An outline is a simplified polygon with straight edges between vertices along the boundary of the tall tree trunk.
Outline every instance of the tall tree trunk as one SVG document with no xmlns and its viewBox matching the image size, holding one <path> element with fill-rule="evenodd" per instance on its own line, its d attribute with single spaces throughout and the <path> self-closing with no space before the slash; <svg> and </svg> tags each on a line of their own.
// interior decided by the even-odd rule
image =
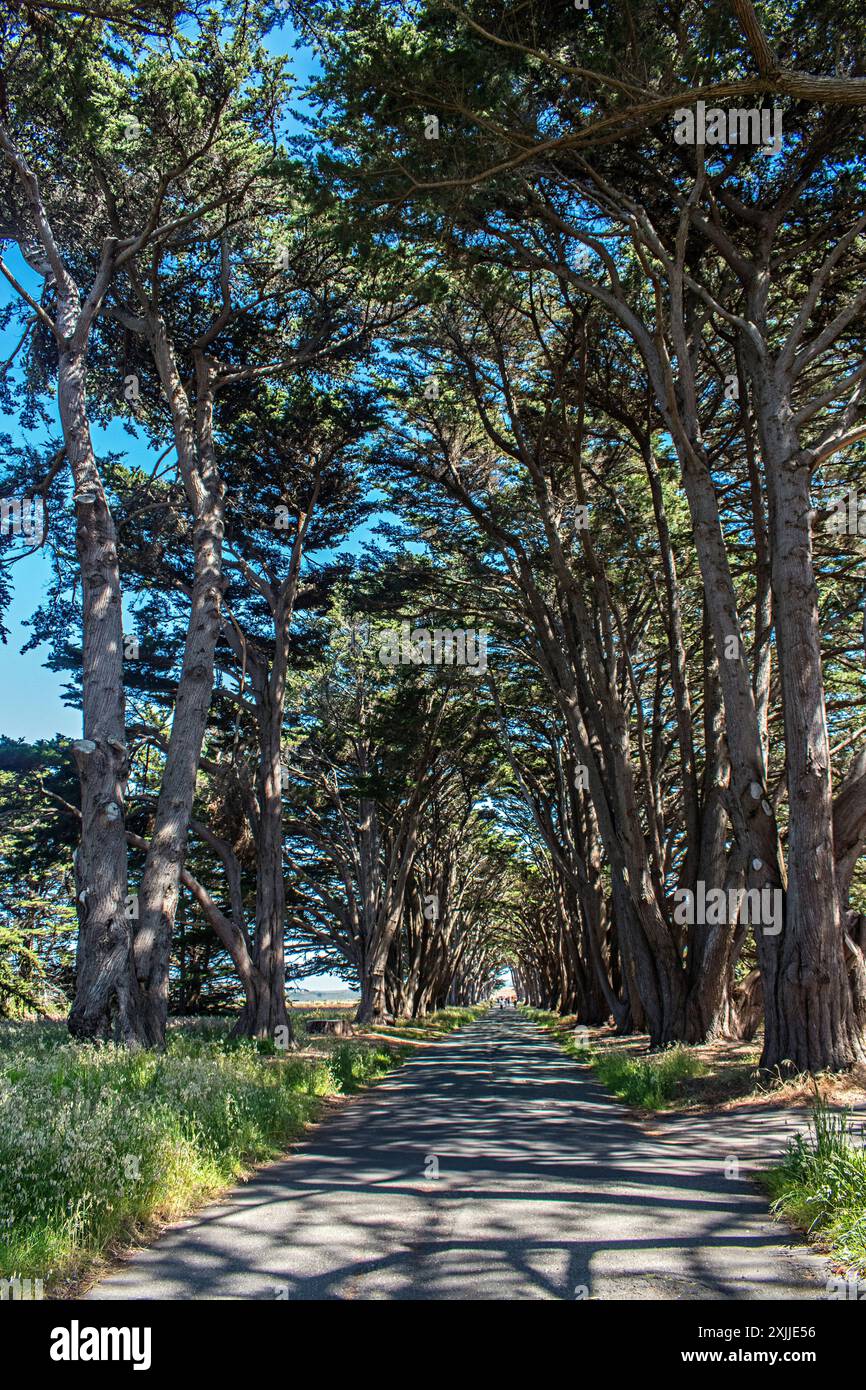
<svg viewBox="0 0 866 1390">
<path fill-rule="evenodd" d="M 123 663 L 123 625 L 120 578 L 114 526 L 94 458 L 86 408 L 85 362 L 82 352 L 60 352 L 58 383 L 59 408 L 68 458 L 75 483 L 76 543 L 81 572 L 83 607 L 83 738 L 72 745 L 81 785 L 82 834 L 76 858 L 76 888 L 79 923 L 75 997 L 69 1018 L 70 1033 L 79 1038 L 110 1038 L 130 1044 L 141 1040 L 140 1006 L 132 962 L 132 921 L 126 916 L 127 856 L 124 810 L 127 763 Z M 71 304 L 57 316 L 60 328 L 74 313 Z"/>
<path fill-rule="evenodd" d="M 271 668 L 260 654 L 247 647 L 241 655 L 248 661 L 255 697 L 259 746 L 256 887 L 256 927 L 254 954 L 257 973 L 256 992 L 239 1019 L 234 1032 L 259 1038 L 272 1037 L 276 1028 L 291 1028 L 285 997 L 285 885 L 283 867 L 282 736 L 290 652 L 291 626 L 299 579 L 304 542 L 319 495 L 320 473 L 317 465 L 306 513 L 300 511 L 288 571 L 281 585 L 262 584 L 274 622 L 274 648 Z M 229 636 L 237 650 L 237 634 Z"/>
<path fill-rule="evenodd" d="M 214 390 L 212 364 L 203 352 L 194 352 L 196 389 L 195 416 L 181 379 L 164 319 L 150 308 L 140 287 L 151 349 L 170 412 L 180 471 L 193 521 L 194 576 L 189 623 L 156 815 L 140 889 L 139 922 L 135 935 L 135 964 L 143 1001 L 147 1038 L 152 1047 L 163 1045 L 168 1011 L 171 939 L 200 761 L 214 681 L 214 666 L 223 588 L 224 488 L 216 462 L 213 432 Z"/>
<path fill-rule="evenodd" d="M 703 619 L 704 682 L 704 738 L 705 758 L 702 792 L 697 880 L 702 882 L 707 890 L 725 886 L 727 866 L 726 842 L 728 821 L 724 803 L 730 776 L 730 767 L 724 731 L 724 710 L 716 656 L 705 605 Z M 736 924 L 725 921 L 717 924 L 695 923 L 688 930 L 687 966 L 689 986 L 687 1000 L 687 1041 L 700 1042 L 726 1033 L 732 1014 L 730 991 Z M 745 851 L 739 847 L 737 881 L 741 879 Z"/>
<path fill-rule="evenodd" d="M 823 683 L 817 590 L 812 559 L 812 515 L 810 493 L 810 457 L 800 447 L 786 391 L 764 359 L 752 359 L 756 411 L 765 463 L 769 503 L 773 587 L 786 745 L 789 813 L 787 890 L 784 921 L 775 970 L 764 978 L 765 1035 L 762 1066 L 792 1063 L 800 1070 L 842 1069 L 866 1057 L 849 985 L 834 852 L 831 766 Z"/>
<path fill-rule="evenodd" d="M 191 611 L 167 754 L 153 830 L 139 892 L 139 922 L 135 940 L 136 969 L 141 990 L 147 1040 L 152 1047 L 163 1045 L 168 1011 L 171 941 L 181 873 L 184 864 L 197 775 L 214 683 L 214 659 L 219 632 L 222 583 L 223 503 L 221 489 L 197 519 L 194 526 L 195 570 Z"/>
<path fill-rule="evenodd" d="M 127 851 L 124 821 L 124 801 L 127 773 L 121 588 L 115 529 L 95 459 L 87 413 L 86 360 L 90 332 L 117 267 L 117 243 L 110 237 L 104 242 L 98 272 L 85 299 L 65 263 L 41 195 L 38 180 L 0 120 L 0 146 L 16 172 L 56 286 L 57 310 L 54 326 L 42 308 L 36 310 L 53 328 L 58 345 L 58 404 L 66 452 L 75 487 L 76 545 L 81 575 L 83 618 L 83 738 L 72 746 L 81 786 L 81 839 L 75 869 L 79 927 L 75 997 L 69 1020 L 70 1033 L 83 1038 L 110 1037 L 130 1044 L 141 1040 L 141 1021 L 131 948 L 131 921 L 126 917 Z M 15 237 L 27 261 L 29 233 Z M 25 291 L 21 291 L 31 307 L 36 307 Z"/>
<path fill-rule="evenodd" d="M 276 708 L 272 705 L 270 689 L 266 687 L 261 693 L 257 706 L 260 740 L 258 803 L 259 809 L 256 842 L 256 926 L 254 946 L 256 977 L 252 999 L 245 1008 L 234 1030 L 237 1035 L 273 1039 L 276 1028 L 291 1028 L 286 1006 L 284 938 L 285 920 L 285 888 L 283 868 L 282 772 L 280 755 L 283 706 L 281 699 Z"/>
<path fill-rule="evenodd" d="M 382 1023 L 385 1017 L 385 984 L 384 963 L 381 958 L 381 954 L 377 953 L 364 961 L 361 977 L 361 997 L 356 1014 L 356 1022 L 361 1024 Z"/>
</svg>

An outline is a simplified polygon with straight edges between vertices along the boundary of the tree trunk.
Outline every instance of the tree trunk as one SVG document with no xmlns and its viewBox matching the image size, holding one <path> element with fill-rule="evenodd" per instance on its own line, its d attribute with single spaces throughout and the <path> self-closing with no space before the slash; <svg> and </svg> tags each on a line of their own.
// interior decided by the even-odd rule
<svg viewBox="0 0 866 1390">
<path fill-rule="evenodd" d="M 124 820 L 124 802 L 127 771 L 123 661 L 123 624 L 119 568 L 114 527 L 94 458 L 86 408 L 85 361 L 81 353 L 61 352 L 58 375 L 59 408 L 68 458 L 75 483 L 76 545 L 81 570 L 83 610 L 83 695 L 84 737 L 72 746 L 81 786 L 82 833 L 75 868 L 79 928 L 75 996 L 69 1019 L 69 1031 L 78 1038 L 110 1038 L 130 1044 L 141 1040 L 140 1006 L 132 962 L 131 920 L 127 916 L 127 847 Z M 57 321 L 62 329 L 69 314 L 62 310 Z"/>
<path fill-rule="evenodd" d="M 763 360 L 752 362 L 756 411 L 765 463 L 769 503 L 773 587 L 786 745 L 789 813 L 788 879 L 783 928 L 774 972 L 764 975 L 765 1038 L 761 1066 L 792 1064 L 800 1070 L 843 1069 L 866 1057 L 849 987 L 834 852 L 831 766 L 823 683 L 817 590 L 812 559 L 812 518 L 810 492 L 810 458 L 800 448 L 785 390 Z"/>
<path fill-rule="evenodd" d="M 195 573 L 190 617 L 163 778 L 139 896 L 139 923 L 135 940 L 136 969 L 141 990 L 147 1040 L 150 1046 L 163 1046 L 168 1010 L 171 941 L 181 873 L 184 865 L 197 776 L 213 688 L 215 651 L 219 633 L 222 581 L 223 504 L 221 491 L 196 521 L 194 529 Z"/>
<path fill-rule="evenodd" d="M 285 885 L 283 871 L 283 841 L 281 743 L 283 703 L 281 698 L 275 708 L 271 701 L 270 686 L 266 686 L 261 692 L 257 705 L 260 741 L 260 757 L 258 799 L 259 809 L 256 842 L 256 923 L 254 954 L 257 975 L 254 984 L 254 1001 L 243 1012 L 235 1029 L 235 1034 L 260 1038 L 273 1037 L 275 1029 L 290 1026 L 286 1007 L 284 938 L 285 918 Z"/>
<path fill-rule="evenodd" d="M 385 1020 L 385 987 L 384 970 L 376 968 L 375 960 L 369 969 L 364 969 L 361 978 L 361 999 L 356 1014 L 356 1022 L 363 1024 L 380 1023 Z"/>
</svg>

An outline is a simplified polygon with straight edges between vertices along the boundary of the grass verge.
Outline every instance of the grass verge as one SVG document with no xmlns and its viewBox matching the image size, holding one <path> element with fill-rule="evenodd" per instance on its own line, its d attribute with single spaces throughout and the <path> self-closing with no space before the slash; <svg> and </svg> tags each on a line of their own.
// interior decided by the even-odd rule
<svg viewBox="0 0 866 1390">
<path fill-rule="evenodd" d="M 576 1060 L 590 1065 L 598 1078 L 614 1094 L 636 1108 L 651 1110 L 667 1109 L 678 1098 L 684 1082 L 704 1074 L 706 1066 L 688 1047 L 676 1046 L 641 1058 L 619 1051 L 598 1052 L 589 1043 L 587 1029 L 564 1030 L 562 1017 L 554 1013 L 525 1007 L 522 1012 L 534 1022 L 550 1031 L 566 1052 Z"/>
<path fill-rule="evenodd" d="M 598 1078 L 616 1095 L 635 1107 L 651 1110 L 666 1109 L 678 1096 L 683 1082 L 703 1074 L 706 1069 L 697 1057 L 686 1048 L 676 1046 L 642 1059 L 612 1053 L 605 1057 L 591 1057 L 591 1064 Z"/>
<path fill-rule="evenodd" d="M 228 1021 L 202 1028 L 172 1028 L 165 1053 L 129 1052 L 110 1044 L 83 1045 L 71 1042 L 63 1024 L 11 1024 L 0 1027 L 0 1277 L 42 1278 L 46 1288 L 79 1277 L 102 1256 L 134 1240 L 155 1224 L 174 1219 L 219 1194 L 256 1164 L 279 1156 L 317 1114 L 325 1097 L 353 1093 L 403 1060 L 407 1050 L 366 1042 L 341 1041 L 309 1055 L 268 1055 L 252 1041 L 228 1039 Z"/>
<path fill-rule="evenodd" d="M 853 1127 L 849 1111 L 838 1112 L 819 1101 L 814 1107 L 807 1135 L 798 1134 L 791 1139 L 780 1163 L 759 1176 L 771 1198 L 773 1211 L 784 1215 L 801 1228 L 848 1271 L 859 1276 L 866 1276 L 866 1149 L 863 1126 Z"/>
<path fill-rule="evenodd" d="M 403 1037 L 416 1039 L 425 1035 L 446 1035 L 481 1016 L 488 1009 L 487 1005 L 460 1007 L 448 1007 L 420 1018 L 401 1018 L 386 1026 L 377 1026 L 369 1030 L 384 1037 Z"/>
</svg>

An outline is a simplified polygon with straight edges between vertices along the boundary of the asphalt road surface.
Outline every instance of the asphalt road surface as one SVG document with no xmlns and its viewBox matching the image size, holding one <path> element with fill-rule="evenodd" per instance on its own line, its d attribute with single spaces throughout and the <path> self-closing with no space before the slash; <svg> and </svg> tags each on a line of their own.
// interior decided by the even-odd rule
<svg viewBox="0 0 866 1390">
<path fill-rule="evenodd" d="M 584 1299 L 812 1299 L 824 1297 L 827 1267 L 767 1215 L 767 1203 L 750 1176 L 751 1165 L 780 1151 L 795 1119 L 765 1110 L 699 1117 L 663 1116 L 642 1127 L 538 1027 L 510 1010 L 493 1012 L 418 1053 L 382 1083 L 333 1111 L 288 1158 L 261 1170 L 222 1200 L 168 1230 L 150 1247 L 136 1252 L 86 1295 L 92 1299 Z"/>
</svg>

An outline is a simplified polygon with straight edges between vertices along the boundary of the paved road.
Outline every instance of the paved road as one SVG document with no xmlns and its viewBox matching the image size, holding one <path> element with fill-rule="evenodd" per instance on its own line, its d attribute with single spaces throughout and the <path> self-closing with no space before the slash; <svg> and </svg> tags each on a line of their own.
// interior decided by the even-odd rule
<svg viewBox="0 0 866 1390">
<path fill-rule="evenodd" d="M 766 1202 L 748 1178 L 749 1159 L 773 1153 L 783 1141 L 784 1120 L 772 1113 L 662 1118 L 648 1134 L 542 1031 L 511 1011 L 493 1013 L 413 1056 L 391 1078 L 330 1114 L 291 1157 L 260 1171 L 225 1200 L 174 1227 L 90 1291 L 89 1298 L 494 1299 L 748 1299 L 822 1297 L 825 1266 L 767 1218 Z M 739 1176 L 725 1176 L 732 1171 L 731 1156 L 739 1158 Z"/>
</svg>

